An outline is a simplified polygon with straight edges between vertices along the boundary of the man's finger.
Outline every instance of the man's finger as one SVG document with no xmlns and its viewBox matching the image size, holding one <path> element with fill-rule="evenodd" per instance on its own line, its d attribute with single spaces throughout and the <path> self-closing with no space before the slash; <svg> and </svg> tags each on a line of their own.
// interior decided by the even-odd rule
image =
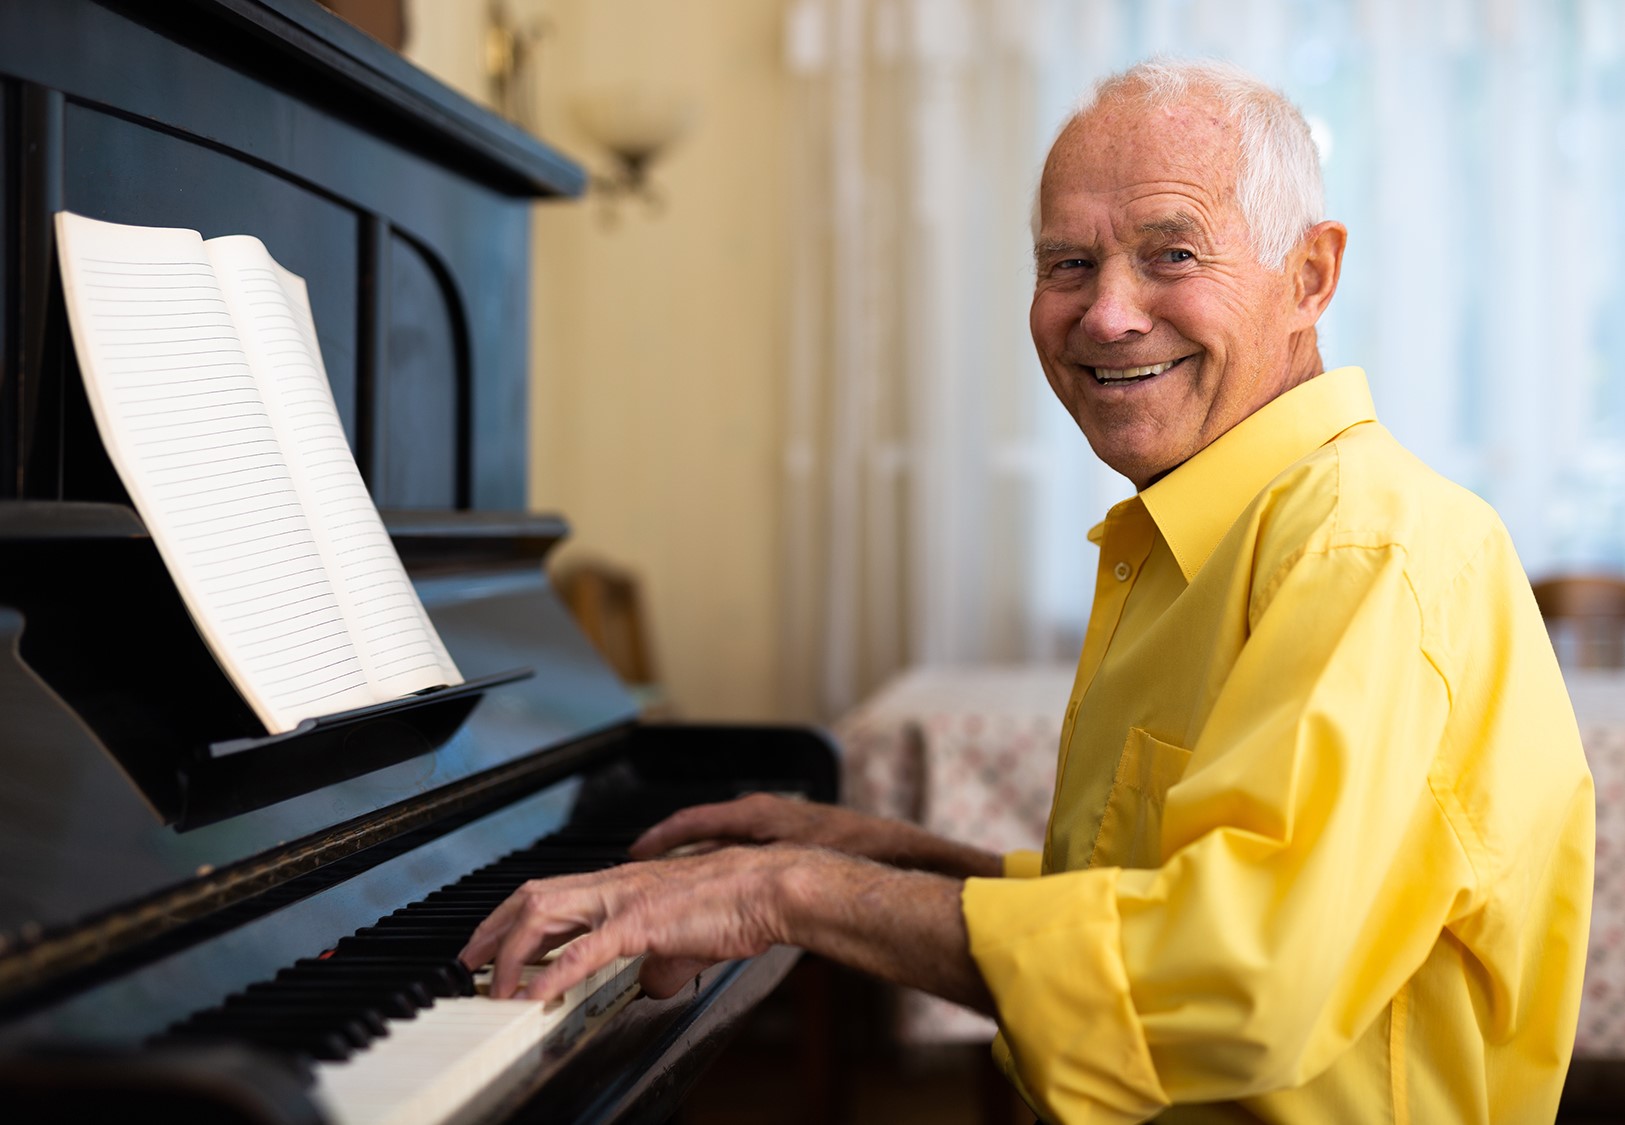
<svg viewBox="0 0 1625 1125">
<path fill-rule="evenodd" d="M 738 841 L 734 840 L 712 839 L 706 839 L 680 845 L 672 848 L 664 854 L 666 858 L 680 858 L 710 854 L 724 848 L 737 845 Z"/>
<path fill-rule="evenodd" d="M 680 810 L 648 829 L 631 844 L 628 850 L 633 859 L 651 859 L 665 854 L 673 848 L 696 840 L 716 837 L 721 834 L 718 829 L 723 818 L 715 814 L 727 805 L 709 804 Z"/>
<path fill-rule="evenodd" d="M 517 921 L 538 902 L 537 896 L 545 891 L 551 908 L 563 916 L 570 916 L 557 909 L 565 903 L 579 901 L 578 892 L 591 887 L 604 877 L 599 871 L 579 874 L 558 876 L 525 882 L 505 900 L 476 928 L 458 957 L 469 969 L 477 969 L 492 961 L 508 932 Z"/>
<path fill-rule="evenodd" d="M 515 918 L 523 908 L 525 897 L 521 891 L 515 891 L 476 927 L 463 949 L 458 955 L 458 959 L 469 969 L 478 969 L 490 961 L 499 947 L 502 938 L 510 928 Z"/>
<path fill-rule="evenodd" d="M 513 994 L 521 976 L 523 966 L 537 950 L 545 923 L 543 919 L 523 918 L 503 936 L 492 960 L 490 996 L 503 1000 Z"/>
<path fill-rule="evenodd" d="M 756 793 L 725 802 L 694 806 L 680 810 L 643 833 L 629 848 L 634 859 L 647 859 L 669 854 L 675 847 L 699 841 L 744 842 L 767 842 L 782 836 L 778 815 L 785 803 L 782 798 Z"/>
<path fill-rule="evenodd" d="M 618 935 L 611 929 L 584 932 L 559 950 L 557 955 L 532 977 L 521 993 L 525 998 L 548 1001 L 562 996 L 568 989 L 585 980 L 595 971 L 609 964 L 621 954 Z"/>
<path fill-rule="evenodd" d="M 525 965 L 549 952 L 582 932 L 586 928 L 582 922 L 555 915 L 545 914 L 534 908 L 505 935 L 492 963 L 491 996 L 500 999 L 506 998 L 518 991 Z"/>
<path fill-rule="evenodd" d="M 538 881 L 532 879 L 529 883 L 522 883 L 518 889 L 504 899 L 468 937 L 468 941 L 456 958 L 469 969 L 477 969 L 493 959 L 503 940 L 531 899 L 531 889 Z"/>
</svg>

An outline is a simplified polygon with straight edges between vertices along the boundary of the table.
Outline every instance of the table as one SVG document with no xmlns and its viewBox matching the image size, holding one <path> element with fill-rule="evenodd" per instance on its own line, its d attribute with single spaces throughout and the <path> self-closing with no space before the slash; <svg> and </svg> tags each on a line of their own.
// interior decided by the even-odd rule
<svg viewBox="0 0 1625 1125">
<path fill-rule="evenodd" d="M 1071 665 L 915 668 L 898 675 L 835 726 L 835 734 L 845 749 L 845 800 L 861 810 L 914 821 L 938 833 L 999 852 L 1041 846 L 1052 797 L 1058 740 L 1073 677 Z M 1576 1043 L 1577 1056 L 1625 1058 L 1625 670 L 1575 670 L 1565 674 L 1596 785 L 1598 805 L 1597 870 L 1587 972 Z M 903 995 L 898 1006 L 898 1034 L 904 1043 L 990 1040 L 994 1030 L 991 1020 L 912 991 Z"/>
<path fill-rule="evenodd" d="M 1593 914 L 1588 950 L 1586 979 L 1575 1048 L 1576 1056 L 1625 1058 L 1625 671 L 1575 669 L 1565 674 L 1597 792 L 1598 813 Z"/>
</svg>

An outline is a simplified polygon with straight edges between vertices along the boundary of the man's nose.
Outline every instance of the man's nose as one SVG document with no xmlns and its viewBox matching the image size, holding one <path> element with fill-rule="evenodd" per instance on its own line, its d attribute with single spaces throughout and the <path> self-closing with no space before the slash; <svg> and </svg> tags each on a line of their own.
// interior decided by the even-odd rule
<svg viewBox="0 0 1625 1125">
<path fill-rule="evenodd" d="M 1140 280 L 1125 262 L 1105 262 L 1099 273 L 1093 297 L 1081 319 L 1082 327 L 1091 340 L 1100 343 L 1116 342 L 1133 335 L 1149 333 L 1153 326 L 1152 319 L 1146 309 Z"/>
</svg>

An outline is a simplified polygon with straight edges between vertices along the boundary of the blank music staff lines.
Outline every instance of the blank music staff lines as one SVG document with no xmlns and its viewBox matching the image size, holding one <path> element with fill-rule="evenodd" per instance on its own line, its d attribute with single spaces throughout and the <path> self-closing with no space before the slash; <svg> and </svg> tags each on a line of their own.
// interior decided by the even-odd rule
<svg viewBox="0 0 1625 1125">
<path fill-rule="evenodd" d="M 295 471 L 302 475 L 305 490 L 324 499 L 312 516 L 320 523 L 331 566 L 343 575 L 338 587 L 357 637 L 361 659 L 371 675 L 408 692 L 445 681 L 440 656 L 419 601 L 406 576 L 362 480 L 337 415 L 308 309 L 284 271 L 268 260 L 223 271 L 222 281 L 242 331 L 273 372 L 268 398 Z M 389 628 L 410 621 L 411 628 Z"/>
<path fill-rule="evenodd" d="M 274 690 L 276 708 L 295 712 L 365 684 L 365 676 L 347 639 L 333 586 L 309 565 L 318 551 L 289 473 L 275 469 L 277 438 L 209 262 L 203 259 L 81 257 L 91 343 L 100 356 L 108 407 L 128 448 L 119 468 L 161 507 L 179 516 L 153 532 L 170 565 L 189 574 L 201 599 L 226 611 L 209 615 L 240 653 L 250 675 Z M 257 577 L 299 578 L 299 597 L 241 595 L 246 560 Z M 288 677 L 287 668 L 306 669 Z"/>
<path fill-rule="evenodd" d="M 272 734 L 292 730 L 304 721 L 463 681 L 402 566 L 354 460 L 322 360 L 305 282 L 276 263 L 259 239 L 238 234 L 205 240 L 194 230 L 122 226 L 61 212 L 56 221 L 69 318 L 92 408 L 105 444 L 208 647 Z"/>
</svg>

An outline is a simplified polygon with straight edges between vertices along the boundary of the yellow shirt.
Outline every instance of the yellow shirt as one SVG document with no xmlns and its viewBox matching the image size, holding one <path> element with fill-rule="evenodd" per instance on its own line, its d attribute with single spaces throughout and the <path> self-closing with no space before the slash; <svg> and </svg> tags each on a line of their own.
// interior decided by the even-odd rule
<svg viewBox="0 0 1625 1125">
<path fill-rule="evenodd" d="M 1376 420 L 1362 371 L 1348 367 L 1319 376 L 1279 397 L 1144 492 L 1116 506 L 1091 536 L 1101 547 L 1096 596 L 1061 742 L 1059 773 L 1040 878 L 968 879 L 962 902 L 973 955 L 998 1007 L 1000 1061 L 1042 1118 L 1064 1124 L 1141 1121 L 1176 1103 L 1160 1122 L 1551 1122 L 1571 1050 L 1588 938 L 1595 802 L 1572 711 L 1528 583 L 1500 521 L 1485 504 L 1415 461 Z M 1007 875 L 1036 875 L 1033 855 L 1009 857 Z"/>
</svg>

